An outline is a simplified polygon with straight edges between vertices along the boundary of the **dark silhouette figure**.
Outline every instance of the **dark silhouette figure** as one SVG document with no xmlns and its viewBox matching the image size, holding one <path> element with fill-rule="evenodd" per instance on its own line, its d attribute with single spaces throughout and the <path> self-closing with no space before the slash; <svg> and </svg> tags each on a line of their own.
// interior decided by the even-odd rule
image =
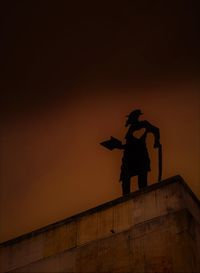
<svg viewBox="0 0 200 273">
<path fill-rule="evenodd" d="M 122 161 L 120 179 L 122 182 L 122 189 L 123 195 L 130 193 L 130 181 L 132 176 L 138 176 L 138 184 L 139 190 L 147 186 L 147 174 L 150 170 L 150 160 L 147 149 L 146 144 L 146 138 L 148 133 L 154 133 L 154 148 L 159 148 L 159 180 L 161 180 L 161 170 L 162 172 L 161 163 L 161 151 L 160 136 L 159 129 L 151 124 L 147 120 L 139 121 L 139 116 L 142 115 L 142 111 L 138 109 L 133 111 L 127 116 L 126 127 L 128 127 L 128 130 L 125 136 L 126 143 L 124 144 L 119 140 L 113 137 L 109 140 L 103 142 L 100 144 L 111 150 L 115 148 L 119 149 L 124 150 Z M 143 135 L 139 138 L 135 137 L 133 133 L 141 129 L 145 129 Z"/>
</svg>

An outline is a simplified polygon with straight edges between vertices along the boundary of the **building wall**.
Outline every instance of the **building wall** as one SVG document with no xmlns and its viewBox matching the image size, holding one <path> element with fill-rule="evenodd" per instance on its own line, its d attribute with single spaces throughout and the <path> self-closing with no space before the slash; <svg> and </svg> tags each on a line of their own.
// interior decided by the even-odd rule
<svg viewBox="0 0 200 273">
<path fill-rule="evenodd" d="M 107 271 L 116 272 L 125 272 L 129 271 L 140 272 L 200 272 L 200 266 L 198 257 L 200 256 L 200 209 L 199 202 L 181 178 L 177 176 L 172 178 L 150 186 L 144 190 L 133 193 L 130 196 L 117 199 L 93 209 L 26 235 L 7 242 L 1 245 L 0 253 L 1 261 L 1 271 L 24 272 L 103 272 Z"/>
</svg>

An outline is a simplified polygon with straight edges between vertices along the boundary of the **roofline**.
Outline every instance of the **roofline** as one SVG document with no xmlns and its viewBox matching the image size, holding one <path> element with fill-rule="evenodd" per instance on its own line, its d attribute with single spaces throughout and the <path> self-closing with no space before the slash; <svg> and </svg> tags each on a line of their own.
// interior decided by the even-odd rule
<svg viewBox="0 0 200 273">
<path fill-rule="evenodd" d="M 131 199 L 141 194 L 142 193 L 147 193 L 149 192 L 157 189 L 164 186 L 175 183 L 180 182 L 189 193 L 195 200 L 199 206 L 200 208 L 200 201 L 188 186 L 184 180 L 180 175 L 175 175 L 175 176 L 168 178 L 157 183 L 152 184 L 145 188 L 131 193 L 125 196 L 120 197 L 102 204 L 90 209 L 84 211 L 64 219 L 35 230 L 14 238 L 1 243 L 0 242 L 0 247 L 4 247 L 9 245 L 14 244 L 25 239 L 27 239 L 33 237 L 42 233 L 58 227 L 64 224 L 77 220 L 82 217 L 105 209 L 126 201 Z"/>
</svg>

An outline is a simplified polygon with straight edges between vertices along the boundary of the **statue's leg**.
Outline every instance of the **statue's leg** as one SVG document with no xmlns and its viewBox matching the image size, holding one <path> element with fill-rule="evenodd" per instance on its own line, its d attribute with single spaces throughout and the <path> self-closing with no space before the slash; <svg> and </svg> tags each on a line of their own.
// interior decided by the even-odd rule
<svg viewBox="0 0 200 273">
<path fill-rule="evenodd" d="M 139 176 L 138 174 L 138 185 L 139 189 L 143 188 L 147 186 L 147 172 L 143 173 L 142 172 Z"/>
<path fill-rule="evenodd" d="M 123 195 L 129 194 L 130 192 L 130 178 L 125 178 L 127 179 L 122 180 L 122 191 Z"/>
</svg>

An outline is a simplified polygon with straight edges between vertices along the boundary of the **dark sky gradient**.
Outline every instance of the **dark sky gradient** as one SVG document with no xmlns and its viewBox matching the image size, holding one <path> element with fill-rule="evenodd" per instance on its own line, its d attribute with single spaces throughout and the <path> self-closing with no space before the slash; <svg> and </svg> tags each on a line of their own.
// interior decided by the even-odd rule
<svg viewBox="0 0 200 273">
<path fill-rule="evenodd" d="M 2 28 L 1 58 L 2 62 L 1 99 L 1 209 L 0 220 L 2 224 L 1 240 L 3 241 L 48 224 L 117 197 L 121 194 L 118 179 L 122 153 L 105 151 L 98 143 L 113 135 L 123 140 L 125 132 L 125 115 L 135 108 L 140 107 L 144 112 L 144 118 L 161 128 L 161 135 L 164 148 L 163 178 L 179 173 L 185 178 L 194 192 L 200 197 L 199 144 L 200 131 L 199 124 L 200 109 L 199 80 L 199 34 L 198 1 L 108 1 L 104 2 L 88 1 L 32 1 L 7 1 L 1 6 Z M 149 137 L 148 145 L 150 149 L 152 161 L 152 172 L 149 179 L 150 183 L 155 183 L 157 175 L 157 154 L 152 148 L 152 138 Z M 133 190 L 137 189 L 134 182 Z"/>
<path fill-rule="evenodd" d="M 55 100 L 55 96 L 62 95 L 68 93 L 68 99 L 72 96 L 71 88 L 86 81 L 107 81 L 116 83 L 116 80 L 122 83 L 128 80 L 135 83 L 142 84 L 153 80 L 157 82 L 159 78 L 167 78 L 172 77 L 176 80 L 186 74 L 194 75 L 200 60 L 196 56 L 199 55 L 198 7 L 195 1 L 125 1 L 122 5 L 121 1 L 109 1 L 97 4 L 93 1 L 58 1 L 58 4 L 53 1 L 8 1 L 4 2 L 5 7 L 1 9 L 3 20 L 3 29 L 2 33 L 3 41 L 1 50 L 4 67 L 3 79 L 4 97 L 7 103 L 2 105 L 8 110 L 8 105 L 18 110 L 46 104 L 48 101 Z"/>
</svg>

